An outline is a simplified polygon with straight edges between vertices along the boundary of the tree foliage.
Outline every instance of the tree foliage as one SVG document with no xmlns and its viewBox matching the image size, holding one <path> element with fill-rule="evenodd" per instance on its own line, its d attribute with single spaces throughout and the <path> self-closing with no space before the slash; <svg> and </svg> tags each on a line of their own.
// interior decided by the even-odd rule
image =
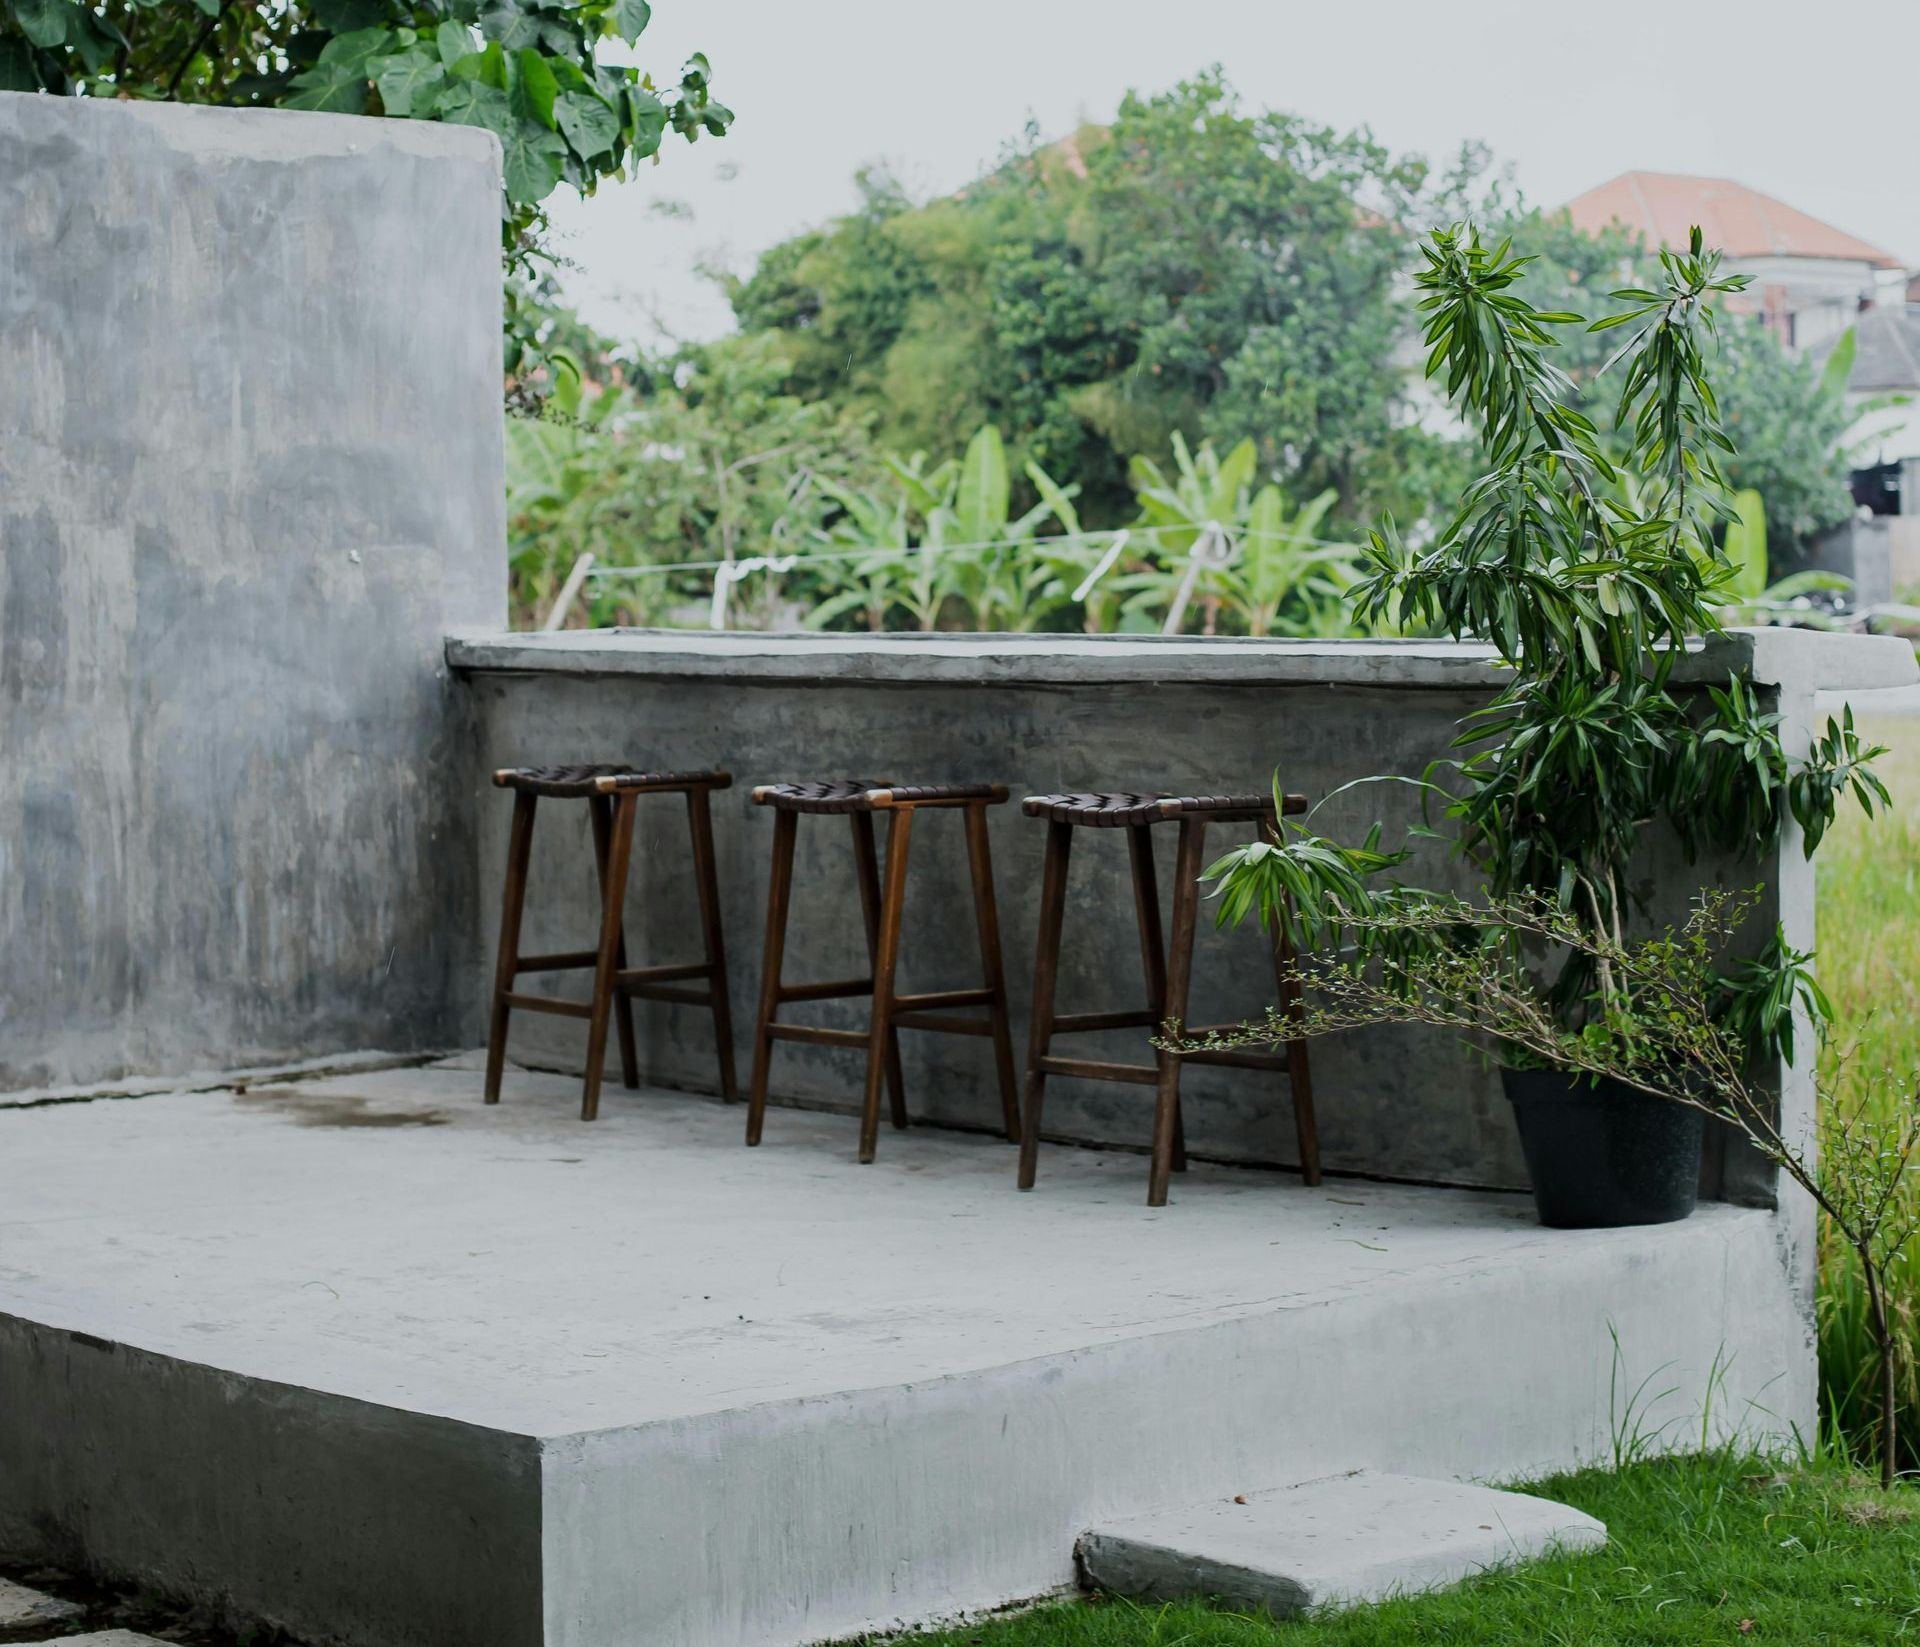
<svg viewBox="0 0 1920 1647">
<path fill-rule="evenodd" d="M 1445 447 L 1400 416 L 1395 282 L 1410 249 L 1402 228 L 1463 190 L 1471 172 L 1437 179 L 1423 162 L 1394 157 L 1364 133 L 1340 134 L 1286 114 L 1247 111 L 1217 69 L 1156 96 L 1129 94 L 1110 128 L 1085 127 L 1066 143 L 1042 147 L 1032 131 L 993 171 L 956 195 L 915 208 L 886 176 L 866 175 L 858 212 L 771 250 L 732 294 L 743 331 L 780 330 L 795 346 L 796 392 L 871 411 L 881 440 L 900 449 L 955 450 L 981 422 L 1001 426 L 1015 452 L 1079 483 L 1086 519 L 1104 526 L 1127 518 L 1127 461 L 1138 453 L 1161 459 L 1173 433 L 1226 450 L 1251 439 L 1263 474 L 1306 496 L 1332 487 L 1342 516 L 1411 505 L 1407 479 L 1422 483 Z"/>
</svg>

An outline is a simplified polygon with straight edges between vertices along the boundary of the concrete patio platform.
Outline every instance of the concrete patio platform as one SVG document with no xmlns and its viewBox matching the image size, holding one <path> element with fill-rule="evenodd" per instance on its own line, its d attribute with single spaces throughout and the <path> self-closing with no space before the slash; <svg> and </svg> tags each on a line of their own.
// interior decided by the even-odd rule
<svg viewBox="0 0 1920 1647">
<path fill-rule="evenodd" d="M 1033 1195 L 1013 1191 L 1014 1151 L 1000 1140 L 927 1130 L 885 1134 L 875 1166 L 853 1165 L 854 1123 L 844 1116 L 776 1110 L 759 1151 L 740 1147 L 743 1110 L 665 1093 L 609 1091 L 599 1123 L 579 1124 L 573 1080 L 516 1074 L 497 1110 L 480 1106 L 478 1074 L 457 1064 L 213 1092 L 0 1110 L 0 1547 L 142 1576 L 319 1640 L 387 1647 L 696 1647 L 816 1642 L 1041 1595 L 1072 1584 L 1075 1538 L 1114 1517 L 1363 1468 L 1491 1479 L 1603 1455 L 1643 1377 L 1641 1427 L 1693 1438 L 1716 1362 L 1723 1370 L 1718 1423 L 1778 1430 L 1812 1412 L 1805 1320 L 1771 1214 L 1710 1205 L 1682 1226 L 1586 1234 L 1542 1231 L 1526 1198 L 1195 1167 L 1161 1212 L 1143 1207 L 1145 1161 L 1128 1153 L 1049 1149 Z"/>
</svg>

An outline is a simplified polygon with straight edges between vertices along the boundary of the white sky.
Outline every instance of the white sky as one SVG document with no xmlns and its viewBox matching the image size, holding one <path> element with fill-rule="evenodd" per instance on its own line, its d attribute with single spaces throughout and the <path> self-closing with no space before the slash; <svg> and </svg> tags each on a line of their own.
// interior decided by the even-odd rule
<svg viewBox="0 0 1920 1647">
<path fill-rule="evenodd" d="M 745 271 L 765 247 L 850 208 L 856 166 L 885 159 L 918 195 L 941 194 L 975 176 L 1033 116 L 1048 138 L 1111 115 L 1126 88 L 1160 89 L 1217 60 L 1251 107 L 1271 106 L 1344 128 L 1366 124 L 1392 149 L 1445 157 L 1468 138 L 1486 142 L 1533 203 L 1553 205 L 1627 168 L 1732 176 L 1920 264 L 1920 0 L 1587 5 L 1532 0 L 970 0 L 659 0 L 637 59 L 667 83 L 691 49 L 713 59 L 716 93 L 739 114 L 729 137 L 688 146 L 670 136 L 662 164 L 585 202 L 565 193 L 554 211 L 568 294 L 592 322 L 619 337 L 654 336 L 654 318 L 679 337 L 713 336 L 731 325 L 726 304 L 694 271 L 703 260 Z"/>
</svg>

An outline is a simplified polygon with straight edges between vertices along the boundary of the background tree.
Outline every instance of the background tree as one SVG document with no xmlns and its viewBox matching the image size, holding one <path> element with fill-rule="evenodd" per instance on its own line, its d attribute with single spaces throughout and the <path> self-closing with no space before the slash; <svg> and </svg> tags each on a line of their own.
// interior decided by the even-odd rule
<svg viewBox="0 0 1920 1647">
<path fill-rule="evenodd" d="M 771 250 L 731 294 L 742 331 L 781 330 L 796 344 L 796 392 L 871 410 L 881 443 L 904 450 L 955 450 L 983 422 L 1000 426 L 1020 463 L 1030 458 L 1081 486 L 1080 508 L 1094 526 L 1128 516 L 1127 460 L 1140 453 L 1163 460 L 1173 432 L 1228 448 L 1254 440 L 1262 474 L 1305 496 L 1332 486 L 1342 519 L 1389 507 L 1421 513 L 1406 481 L 1424 483 L 1450 443 L 1423 432 L 1405 416 L 1396 279 L 1411 251 L 1401 224 L 1422 221 L 1470 186 L 1475 166 L 1436 179 L 1423 161 L 1394 158 L 1364 133 L 1340 134 L 1284 114 L 1246 111 L 1217 69 L 1156 96 L 1129 95 L 1110 128 L 1085 127 L 1065 142 L 1042 146 L 1031 129 L 991 173 L 951 197 L 915 208 L 889 178 L 868 174 L 857 213 Z"/>
</svg>

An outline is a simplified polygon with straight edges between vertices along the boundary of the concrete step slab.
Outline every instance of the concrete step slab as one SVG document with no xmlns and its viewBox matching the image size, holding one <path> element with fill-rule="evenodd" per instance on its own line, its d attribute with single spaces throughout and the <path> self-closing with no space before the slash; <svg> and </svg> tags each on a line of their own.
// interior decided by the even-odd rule
<svg viewBox="0 0 1920 1647">
<path fill-rule="evenodd" d="M 47 1643 L 45 1647 L 173 1647 L 173 1645 L 155 1637 L 123 1629 L 111 1630 L 59 1637 L 56 1643 Z"/>
<path fill-rule="evenodd" d="M 1480 1571 L 1534 1558 L 1556 1549 L 1598 1548 L 1606 1543 L 1606 1527 L 1591 1516 L 1544 1498 L 1461 1483 L 1363 1471 L 1119 1520 L 1089 1529 L 1076 1550 L 1087 1582 L 1110 1593 L 1163 1601 L 1205 1595 L 1248 1610 L 1266 1609 L 1278 1618 L 1445 1587 Z"/>
<path fill-rule="evenodd" d="M 0 1577 L 0 1632 L 20 1632 L 39 1626 L 54 1627 L 78 1618 L 85 1612 L 80 1604 L 61 1600 L 31 1587 Z"/>
</svg>

